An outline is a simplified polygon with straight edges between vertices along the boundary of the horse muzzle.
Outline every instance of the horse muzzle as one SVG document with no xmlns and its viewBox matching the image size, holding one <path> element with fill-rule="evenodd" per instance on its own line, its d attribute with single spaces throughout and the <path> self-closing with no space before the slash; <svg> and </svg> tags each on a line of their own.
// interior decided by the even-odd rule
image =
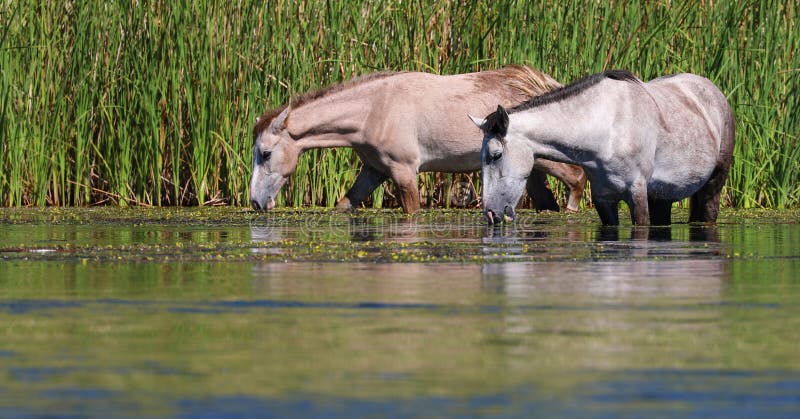
<svg viewBox="0 0 800 419">
<path fill-rule="evenodd" d="M 488 210 L 484 213 L 487 219 L 489 225 L 494 224 L 495 220 L 494 219 L 494 212 L 490 210 Z"/>
<path fill-rule="evenodd" d="M 266 202 L 265 202 L 263 206 L 262 205 L 259 201 L 255 199 L 251 199 L 251 205 L 253 209 L 258 211 L 265 210 L 269 210 L 273 209 L 276 205 L 275 200 L 271 197 L 270 196 Z"/>
<path fill-rule="evenodd" d="M 515 217 L 515 212 L 513 208 L 509 206 L 505 206 L 502 213 L 491 210 L 485 210 L 485 215 L 489 224 L 493 224 L 502 222 L 509 223 L 514 221 Z"/>
</svg>

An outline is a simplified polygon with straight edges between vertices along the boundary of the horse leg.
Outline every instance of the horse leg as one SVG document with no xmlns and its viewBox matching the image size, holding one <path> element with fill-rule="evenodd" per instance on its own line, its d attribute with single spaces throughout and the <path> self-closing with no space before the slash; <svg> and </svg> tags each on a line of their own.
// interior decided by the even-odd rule
<svg viewBox="0 0 800 419">
<path fill-rule="evenodd" d="M 577 212 L 587 180 L 584 170 L 579 166 L 562 163 L 541 159 L 536 159 L 534 163 L 534 171 L 538 170 L 557 178 L 566 184 L 570 190 L 567 206 L 567 212 Z"/>
<path fill-rule="evenodd" d="M 619 226 L 618 199 L 608 196 L 604 192 L 604 187 L 599 182 L 596 186 L 593 182 L 591 190 L 591 194 L 592 202 L 598 214 L 603 226 Z"/>
<path fill-rule="evenodd" d="M 652 199 L 648 199 L 648 201 L 650 224 L 659 226 L 671 224 L 671 214 L 672 202 L 668 201 Z"/>
<path fill-rule="evenodd" d="M 596 210 L 601 220 L 601 223 L 605 226 L 616 226 L 619 224 L 618 213 L 618 203 L 609 201 L 598 201 L 593 196 L 593 202 Z"/>
<path fill-rule="evenodd" d="M 570 191 L 567 207 L 568 212 L 577 212 L 580 204 L 587 181 L 587 177 L 584 171 L 580 166 L 574 165 L 568 165 L 574 176 L 570 179 L 574 181 L 568 184 Z"/>
<path fill-rule="evenodd" d="M 649 213 L 646 181 L 642 179 L 633 183 L 628 195 L 627 201 L 631 214 L 631 220 L 634 225 L 639 226 L 647 226 L 649 222 Z"/>
<path fill-rule="evenodd" d="M 401 168 L 396 168 L 392 170 L 392 178 L 398 189 L 398 198 L 405 213 L 410 214 L 419 210 L 420 206 L 420 195 L 417 180 L 417 175 L 415 170 L 411 170 L 406 167 Z"/>
<path fill-rule="evenodd" d="M 539 171 L 533 169 L 527 181 L 526 187 L 528 194 L 533 201 L 534 207 L 537 211 L 542 211 L 546 210 L 558 212 L 559 210 L 559 206 L 552 192 L 547 183 L 546 175 Z"/>
<path fill-rule="evenodd" d="M 355 182 L 342 199 L 339 200 L 336 206 L 338 209 L 347 210 L 358 208 L 365 199 L 382 183 L 388 178 L 388 176 L 365 164 L 357 176 Z"/>
<path fill-rule="evenodd" d="M 715 223 L 718 215 L 721 190 L 728 176 L 728 168 L 718 165 L 705 185 L 690 197 L 690 213 L 689 222 L 706 222 Z"/>
<path fill-rule="evenodd" d="M 715 223 L 718 216 L 720 199 L 720 194 L 727 179 L 732 160 L 735 132 L 735 122 L 732 114 L 729 114 L 723 130 L 717 164 L 708 181 L 690 199 L 690 222 L 704 222 Z"/>
<path fill-rule="evenodd" d="M 600 182 L 592 183 L 591 194 L 592 202 L 599 216 L 603 226 L 619 226 L 618 199 L 607 193 L 604 187 Z"/>
</svg>

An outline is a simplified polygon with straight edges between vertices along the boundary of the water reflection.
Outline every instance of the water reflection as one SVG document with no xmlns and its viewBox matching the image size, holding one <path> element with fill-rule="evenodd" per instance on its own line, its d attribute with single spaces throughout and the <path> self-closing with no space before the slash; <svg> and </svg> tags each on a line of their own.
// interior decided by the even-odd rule
<svg viewBox="0 0 800 419">
<path fill-rule="evenodd" d="M 721 243 L 717 226 L 683 225 L 663 227 L 624 227 L 592 226 L 584 224 L 547 225 L 521 228 L 513 225 L 487 226 L 481 241 L 483 254 L 487 256 L 497 255 L 499 248 L 508 253 L 525 253 L 530 256 L 533 251 L 554 257 L 575 257 L 595 260 L 610 259 L 638 259 L 658 257 L 678 258 L 693 257 L 718 257 L 722 255 L 727 246 Z M 520 246 L 527 246 L 524 252 Z"/>
<path fill-rule="evenodd" d="M 256 241 L 263 237 L 271 238 L 263 233 L 269 229 L 271 235 L 288 239 L 317 239 L 321 238 L 362 242 L 385 240 L 410 242 L 432 240 L 469 239 L 479 237 L 482 233 L 484 225 L 476 212 L 439 213 L 433 212 L 423 212 L 411 215 L 390 212 L 371 214 L 361 213 L 320 212 L 309 214 L 297 223 L 289 222 L 280 217 L 271 218 L 267 216 L 252 220 L 250 224 L 253 240 Z"/>
<path fill-rule="evenodd" d="M 354 264 L 316 263 L 299 264 L 287 263 L 257 263 L 252 266 L 254 292 L 261 298 L 297 300 L 312 297 L 328 301 L 388 302 L 399 303 L 435 302 L 442 305 L 480 302 L 482 290 L 479 265 L 425 264 L 380 264 L 358 263 Z"/>
<path fill-rule="evenodd" d="M 302 217 L 259 215 L 246 225 L 5 225 L 0 228 L 0 286 L 0 333 L 0 417 L 105 416 L 110 411 L 145 417 L 290 415 L 435 417 L 626 416 L 790 416 L 798 411 L 797 344 L 800 339 L 800 229 L 797 224 L 733 223 L 710 227 L 679 224 L 666 228 L 601 230 L 595 222 L 574 222 L 567 216 L 488 230 L 477 212 L 448 214 L 353 216 L 319 212 Z M 350 252 L 460 252 L 469 263 L 375 263 L 376 257 L 342 263 L 314 249 L 337 246 Z M 63 239 L 88 246 L 60 249 L 58 259 L 34 259 L 15 248 L 62 245 Z"/>
<path fill-rule="evenodd" d="M 285 253 L 283 248 L 275 246 L 270 246 L 267 244 L 278 242 L 284 238 L 284 227 L 276 226 L 250 226 L 250 240 L 255 244 L 259 244 L 259 246 L 253 247 L 250 249 L 251 253 L 257 254 L 276 255 L 280 255 Z"/>
<path fill-rule="evenodd" d="M 525 301 L 545 301 L 558 296 L 569 295 L 576 301 L 591 300 L 596 297 L 617 298 L 624 299 L 642 297 L 654 299 L 689 298 L 711 300 L 719 299 L 726 283 L 731 277 L 730 262 L 724 259 L 689 259 L 683 260 L 582 261 L 573 263 L 565 262 L 538 262 L 482 264 L 481 275 L 484 288 L 500 292 L 510 300 Z"/>
<path fill-rule="evenodd" d="M 684 298 L 717 299 L 731 276 L 731 260 L 720 257 L 723 249 L 716 226 L 677 225 L 668 227 L 635 227 L 627 228 L 599 226 L 592 230 L 585 225 L 567 225 L 557 229 L 521 230 L 512 225 L 489 227 L 482 241 L 484 253 L 491 254 L 497 251 L 497 245 L 505 245 L 505 249 L 513 251 L 518 246 L 543 241 L 547 249 L 541 251 L 556 254 L 558 247 L 572 247 L 573 243 L 594 245 L 585 246 L 587 256 L 574 263 L 570 261 L 484 264 L 481 271 L 483 288 L 502 294 L 512 300 L 549 300 L 559 295 L 569 295 L 578 300 L 591 300 L 598 297 L 609 298 L 630 298 L 641 296 L 652 298 Z"/>
</svg>

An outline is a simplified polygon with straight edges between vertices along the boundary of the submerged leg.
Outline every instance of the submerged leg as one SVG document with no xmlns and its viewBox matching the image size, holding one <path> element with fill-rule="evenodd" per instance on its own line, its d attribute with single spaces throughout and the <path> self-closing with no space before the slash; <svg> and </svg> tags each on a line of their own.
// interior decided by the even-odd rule
<svg viewBox="0 0 800 419">
<path fill-rule="evenodd" d="M 593 182 L 591 192 L 593 204 L 600 218 L 601 222 L 604 226 L 615 226 L 619 225 L 618 200 L 612 198 L 613 195 L 607 195 L 603 193 L 603 185 L 599 182 Z"/>
<path fill-rule="evenodd" d="M 735 123 L 732 114 L 729 114 L 727 120 L 724 124 L 717 164 L 708 181 L 690 199 L 690 222 L 700 222 L 715 223 L 719 212 L 720 196 L 723 186 L 727 179 L 731 163 L 734 144 L 735 130 Z"/>
<path fill-rule="evenodd" d="M 547 184 L 546 175 L 540 171 L 534 170 L 531 173 L 527 181 L 526 187 L 528 194 L 533 201 L 534 207 L 537 211 L 542 211 L 546 210 L 558 212 L 559 210 L 559 206 L 555 197 Z"/>
<path fill-rule="evenodd" d="M 603 225 L 608 226 L 617 226 L 619 223 L 618 206 L 618 202 L 598 201 L 593 198 L 594 205 Z"/>
<path fill-rule="evenodd" d="M 717 166 L 709 179 L 704 186 L 699 189 L 690 199 L 690 213 L 689 222 L 716 222 L 719 210 L 720 196 L 722 188 L 728 176 L 728 167 Z"/>
<path fill-rule="evenodd" d="M 587 180 L 584 170 L 579 166 L 562 163 L 541 159 L 536 159 L 534 163 L 534 171 L 538 170 L 557 178 L 566 184 L 570 190 L 567 207 L 567 211 L 574 212 L 578 210 L 580 202 Z M 536 199 L 534 194 L 534 200 Z"/>
<path fill-rule="evenodd" d="M 672 202 L 670 201 L 657 200 L 653 199 L 648 199 L 649 212 L 650 224 L 658 226 L 671 224 L 671 212 Z"/>
<path fill-rule="evenodd" d="M 631 187 L 627 201 L 631 214 L 631 220 L 634 225 L 641 226 L 647 226 L 649 223 L 649 211 L 646 181 L 643 179 L 635 182 Z"/>
<path fill-rule="evenodd" d="M 336 206 L 339 209 L 348 210 L 358 208 L 365 199 L 382 183 L 388 178 L 388 176 L 365 164 L 357 176 L 355 182 L 342 199 L 340 199 Z"/>
</svg>

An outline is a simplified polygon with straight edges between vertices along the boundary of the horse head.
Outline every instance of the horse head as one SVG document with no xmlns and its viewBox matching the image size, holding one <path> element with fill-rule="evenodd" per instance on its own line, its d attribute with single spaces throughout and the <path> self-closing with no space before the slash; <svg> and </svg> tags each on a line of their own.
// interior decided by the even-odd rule
<svg viewBox="0 0 800 419">
<path fill-rule="evenodd" d="M 250 185 L 250 201 L 253 208 L 257 210 L 266 210 L 274 208 L 276 196 L 291 174 L 295 171 L 301 150 L 287 129 L 287 122 L 290 112 L 290 108 L 286 106 L 276 117 L 274 112 L 262 116 L 257 119 L 254 129 L 254 149 L 253 170 Z"/>
<path fill-rule="evenodd" d="M 480 119 L 470 116 L 474 123 L 480 127 L 484 135 L 481 151 L 482 189 L 481 196 L 484 213 L 490 224 L 503 221 L 510 222 L 515 218 L 515 208 L 521 198 L 528 177 L 533 167 L 534 157 L 522 141 L 515 140 L 514 135 L 508 135 L 509 121 L 508 113 L 502 106 L 498 106 L 497 110 L 484 119 Z"/>
</svg>

